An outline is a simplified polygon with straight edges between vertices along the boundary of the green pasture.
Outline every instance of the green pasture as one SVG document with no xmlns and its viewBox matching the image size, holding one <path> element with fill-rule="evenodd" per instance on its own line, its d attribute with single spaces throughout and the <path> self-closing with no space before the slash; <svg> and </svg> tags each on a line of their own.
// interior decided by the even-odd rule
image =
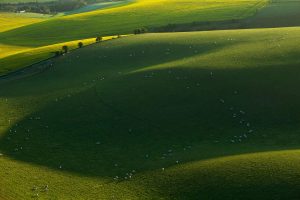
<svg viewBox="0 0 300 200">
<path fill-rule="evenodd" d="M 300 97 L 297 86 L 299 70 L 300 28 L 278 28 L 276 29 L 262 29 L 181 33 L 146 34 L 122 38 L 93 45 L 52 60 L 53 66 L 46 71 L 23 79 L 2 80 L 0 84 L 0 178 L 0 198 L 8 199 L 169 199 L 298 199 L 300 186 L 299 171 L 299 130 Z"/>
<path fill-rule="evenodd" d="M 0 92 L 0 200 L 50 199 L 98 199 L 141 200 L 154 199 L 173 200 L 196 199 L 231 200 L 236 199 L 251 200 L 300 199 L 299 147 L 300 137 L 300 97 L 297 86 L 300 82 L 299 75 L 300 29 L 299 13 L 300 1 L 266 0 L 235 0 L 231 1 L 195 0 L 140 0 L 124 4 L 95 5 L 83 8 L 69 15 L 52 17 L 29 13 L 22 14 L 0 13 L 0 76 Z M 219 29 L 215 31 L 165 33 L 152 33 L 118 38 L 110 35 L 127 34 L 140 27 L 147 27 L 151 31 L 161 27 L 176 27 L 172 31 Z M 42 62 L 52 56 L 54 51 L 60 50 L 63 45 L 68 45 L 71 53 Z M 102 42 L 94 44 L 96 36 L 105 36 Z M 78 42 L 83 42 L 84 47 L 77 50 Z M 29 68 L 21 69 L 39 61 L 39 63 Z M 244 28 L 233 30 L 220 29 Z"/>
</svg>

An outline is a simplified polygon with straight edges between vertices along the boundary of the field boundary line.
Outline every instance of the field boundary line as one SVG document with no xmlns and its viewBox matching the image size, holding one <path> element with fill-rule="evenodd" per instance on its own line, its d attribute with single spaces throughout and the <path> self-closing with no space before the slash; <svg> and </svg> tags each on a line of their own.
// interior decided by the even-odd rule
<svg viewBox="0 0 300 200">
<path fill-rule="evenodd" d="M 37 74 L 41 73 L 51 68 L 51 64 L 54 64 L 48 62 L 56 59 L 54 58 L 60 58 L 54 55 L 53 55 L 49 57 L 26 66 L 22 67 L 19 69 L 12 71 L 9 72 L 0 76 L 0 82 L 2 81 L 6 81 L 18 79 L 23 78 Z M 85 45 L 81 48 L 76 47 L 78 48 L 71 49 L 68 53 L 72 53 L 74 51 L 94 45 L 99 44 L 113 40 L 122 38 L 123 37 L 127 37 L 132 35 L 133 34 L 130 34 L 126 35 L 121 35 L 121 37 L 120 38 L 116 35 L 112 36 L 102 36 L 105 37 L 111 37 L 110 39 L 104 40 L 100 42 L 94 42 L 90 44 Z M 48 66 L 44 66 L 42 65 L 47 65 L 48 63 Z M 80 42 L 80 40 L 77 41 Z M 68 41 L 71 42 L 73 41 Z M 52 44 L 55 45 L 57 44 Z M 33 50 L 28 50 L 31 51 Z M 17 55 L 19 54 L 14 54 Z"/>
</svg>

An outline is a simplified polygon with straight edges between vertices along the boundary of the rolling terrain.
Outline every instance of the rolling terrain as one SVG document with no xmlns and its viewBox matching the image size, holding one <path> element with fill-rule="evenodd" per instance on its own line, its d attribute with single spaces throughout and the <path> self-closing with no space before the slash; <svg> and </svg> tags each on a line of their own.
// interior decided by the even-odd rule
<svg viewBox="0 0 300 200">
<path fill-rule="evenodd" d="M 45 17 L 28 14 L 22 20 L 6 17 L 1 20 L 10 19 L 2 29 L 0 35 L 0 57 L 6 59 L 2 60 L 2 66 L 6 65 L 6 69 L 2 69 L 2 74 L 19 69 L 25 64 L 34 63 L 36 59 L 27 58 L 26 62 L 16 62 L 20 65 L 15 65 L 6 64 L 19 59 L 18 56 L 22 60 L 24 50 L 28 50 L 28 54 L 32 54 L 39 51 L 33 49 L 51 45 L 99 36 L 104 36 L 125 33 L 132 33 L 135 28 L 139 28 L 145 26 L 154 31 L 164 32 L 208 30 L 215 29 L 265 28 L 296 26 L 300 24 L 298 20 L 300 1 L 283 1 L 281 0 L 269 2 L 264 0 L 260 1 L 246 1 L 240 0 L 228 2 L 223 1 L 217 3 L 209 0 L 205 1 L 184 3 L 176 2 L 169 2 L 164 6 L 160 6 L 162 2 L 156 1 L 141 1 L 135 2 L 126 2 L 122 3 L 118 2 L 114 5 L 106 5 L 109 6 L 116 6 L 116 8 L 102 8 L 102 4 L 93 5 L 90 7 L 97 7 L 99 10 L 88 12 L 87 11 L 95 8 L 84 8 L 75 11 L 69 15 L 64 17 L 59 15 L 54 18 Z M 28 18 L 45 22 L 35 24 L 18 28 L 12 28 L 20 23 L 20 27 L 27 23 Z M 144 22 L 143 18 L 149 18 L 151 21 Z M 176 6 L 179 8 L 186 7 L 178 12 Z M 38 60 L 43 60 L 45 56 L 41 56 Z M 11 30 L 4 31 L 7 26 Z M 172 18 L 172 22 L 167 20 Z M 123 23 L 124 20 L 129 23 Z"/>
<path fill-rule="evenodd" d="M 291 199 L 299 198 L 298 194 L 299 176 L 297 164 L 299 137 L 299 96 L 294 85 L 298 85 L 299 46 L 294 42 L 299 40 L 299 28 L 268 29 L 158 34 L 148 34 L 118 39 L 90 46 L 53 60 L 53 66 L 44 73 L 18 80 L 2 81 L 0 94 L 1 98 L 1 133 L 0 150 L 2 154 L 0 163 L 1 187 L 6 199 L 21 199 L 34 197 L 38 193 L 40 199 L 114 199 L 195 199 L 199 197 L 215 199 L 240 199 L 246 195 L 250 199 L 281 199 L 288 195 Z M 50 188 L 45 191 L 46 184 Z"/>
<path fill-rule="evenodd" d="M 300 31 L 297 9 L 300 5 L 298 1 L 223 1 L 188 1 L 140 0 L 126 5 L 43 20 L 0 32 L 0 68 L 0 92 L 0 199 L 8 200 L 41 199 L 181 199 L 239 199 L 248 200 L 300 199 L 299 147 L 300 137 L 300 95 L 296 86 L 300 84 L 299 73 Z M 161 27 L 172 27 L 171 31 L 183 31 L 171 33 L 150 33 L 131 36 L 133 29 L 146 26 L 150 30 Z M 48 59 L 57 50 L 67 44 L 72 51 L 64 56 Z M 234 29 L 226 30 L 183 32 L 202 28 L 206 22 L 206 29 Z M 20 72 L 10 73 L 15 70 L 29 66 L 33 63 L 38 63 Z M 102 42 L 94 44 L 96 36 L 105 36 Z M 85 47 L 74 51 L 81 40 Z"/>
<path fill-rule="evenodd" d="M 154 0 L 156 1 L 141 0 L 134 2 L 127 2 L 130 4 L 117 4 L 117 7 L 98 10 L 54 18 L 42 22 L 0 33 L 0 46 L 8 57 L 2 60 L 2 66 L 6 65 L 6 69 L 0 70 L 5 73 L 12 71 L 24 66 L 24 62 L 16 62 L 22 65 L 15 65 L 6 64 L 23 58 L 23 52 L 20 54 L 19 48 L 27 48 L 29 54 L 33 54 L 32 49 L 44 46 L 54 45 L 58 43 L 67 42 L 100 36 L 123 34 L 132 34 L 134 29 L 146 26 L 152 27 L 164 25 L 170 23 L 175 23 L 199 21 L 207 21 L 239 19 L 246 18 L 253 15 L 267 4 L 268 0 L 257 0 L 247 1 L 243 0 L 225 1 L 221 1 L 217 2 L 209 0 L 201 1 L 194 1 L 189 2 L 178 0 L 174 1 Z M 32 60 L 29 56 L 26 63 L 33 63 L 36 59 Z M 45 58 L 40 56 L 39 61 Z M 143 20 L 147 17 L 147 21 Z M 36 49 L 34 52 L 38 52 Z"/>
<path fill-rule="evenodd" d="M 254 14 L 257 10 L 267 4 L 268 0 L 257 0 L 247 1 L 243 0 L 223 1 L 216 2 L 211 0 L 199 1 L 194 0 L 190 1 L 178 0 L 174 1 L 158 0 L 140 0 L 131 4 L 114 8 L 72 15 L 59 18 L 41 23 L 34 24 L 30 26 L 5 32 L 0 34 L 0 41 L 6 44 L 14 44 L 34 46 L 47 45 L 55 43 L 86 38 L 95 37 L 99 35 L 111 35 L 132 33 L 135 28 L 148 27 L 165 25 L 169 23 L 178 23 L 198 21 L 208 21 L 225 20 L 245 18 Z M 143 20 L 147 17 L 147 21 Z"/>
</svg>

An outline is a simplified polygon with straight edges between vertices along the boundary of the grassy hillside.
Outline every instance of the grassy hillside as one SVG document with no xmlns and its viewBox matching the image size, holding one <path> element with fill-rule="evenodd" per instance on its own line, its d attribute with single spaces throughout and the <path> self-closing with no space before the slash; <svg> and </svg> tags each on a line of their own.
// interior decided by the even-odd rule
<svg viewBox="0 0 300 200">
<path fill-rule="evenodd" d="M 12 81 L 2 80 L 0 84 L 0 154 L 0 178 L 0 197 L 7 199 L 30 199 L 38 193 L 40 199 L 197 199 L 242 199 L 299 199 L 299 128 L 300 98 L 298 90 L 295 86 L 299 84 L 299 53 L 300 28 L 281 28 L 279 29 L 268 29 L 158 34 L 148 34 L 118 39 L 88 47 L 54 60 L 52 68 L 38 75 Z"/>
<path fill-rule="evenodd" d="M 14 29 L 31 24 L 40 22 L 48 18 L 50 16 L 37 14 L 29 13 L 22 14 L 12 13 L 4 13 L 0 12 L 0 25 L 1 23 L 0 29 L 0 33 L 3 32 L 13 29 Z M 31 47 L 22 46 L 18 45 L 8 45 L 2 44 L 0 41 L 0 59 L 4 58 L 11 55 L 18 53 L 18 52 L 31 49 Z M 0 70 L 3 70 L 3 65 L 0 65 Z"/>
<path fill-rule="evenodd" d="M 46 15 L 29 13 L 6 13 L 0 12 L 0 25 L 1 23 L 0 29 L 0 33 L 3 32 L 14 29 L 31 24 L 43 21 L 46 18 L 50 16 Z"/>
<path fill-rule="evenodd" d="M 56 43 L 84 38 L 94 37 L 100 34 L 105 35 L 125 34 L 132 33 L 135 28 L 139 28 L 145 26 L 161 26 L 170 23 L 178 23 L 198 21 L 209 21 L 237 19 L 249 17 L 255 13 L 260 8 L 267 4 L 268 0 L 256 0 L 248 1 L 244 0 L 222 1 L 217 1 L 207 0 L 203 1 L 191 0 L 193 1 L 179 0 L 172 1 L 164 0 L 139 0 L 132 4 L 120 7 L 90 12 L 63 17 L 5 32 L 0 34 L 0 42 L 6 44 L 14 45 L 35 46 L 47 45 Z"/>
<path fill-rule="evenodd" d="M 287 0 L 272 0 L 274 1 L 269 1 L 269 3 L 261 9 L 257 10 L 255 14 L 250 17 L 232 20 L 221 19 L 221 20 L 209 22 L 204 22 L 180 23 L 174 23 L 154 28 L 153 31 L 156 32 L 183 32 L 192 31 L 215 30 L 243 29 L 258 28 L 266 28 L 287 27 L 300 26 L 300 15 L 299 11 L 300 7 L 300 0 L 285 1 Z"/>
<path fill-rule="evenodd" d="M 0 57 L 0 66 L 4 66 L 0 68 L 0 75 L 5 75 L 11 72 L 18 71 L 18 70 L 36 63 L 47 59 L 53 57 L 56 51 L 61 51 L 64 45 L 68 46 L 70 51 L 78 49 L 78 42 L 82 42 L 84 46 L 90 45 L 97 42 L 95 38 L 89 38 L 87 39 L 77 40 L 73 41 L 69 41 L 52 45 L 45 46 L 37 48 L 29 48 L 17 46 L 18 47 L 10 46 L 0 45 L 0 54 L 3 49 L 3 58 Z M 106 36 L 101 38 L 103 42 L 109 40 L 117 38 L 119 36 Z M 123 34 L 122 37 L 126 37 Z"/>
<path fill-rule="evenodd" d="M 298 0 L 272 0 L 272 2 L 260 12 L 257 13 L 254 17 L 249 19 L 246 23 L 248 27 L 283 27 L 296 26 L 300 26 L 300 14 L 299 10 L 300 6 L 300 1 Z"/>
<path fill-rule="evenodd" d="M 268 0 L 259 0 L 247 1 L 241 0 L 229 1 L 219 1 L 217 2 L 209 0 L 201 1 L 192 1 L 178 0 L 174 1 L 156 0 L 154 1 L 140 0 L 125 6 L 128 2 L 116 4 L 117 7 L 83 13 L 70 15 L 63 17 L 58 17 L 42 22 L 0 33 L 0 56 L 2 65 L 1 74 L 23 67 L 25 63 L 29 64 L 36 59 L 40 60 L 46 57 L 37 57 L 42 54 L 35 48 L 39 47 L 52 45 L 64 42 L 103 35 L 111 35 L 110 33 L 120 34 L 123 33 L 132 33 L 135 28 L 139 28 L 145 26 L 158 26 L 165 25 L 172 22 L 213 21 L 245 18 L 254 15 L 258 10 L 267 4 Z M 10 18 L 7 27 L 9 27 L 16 22 L 24 22 L 21 20 Z M 27 56 L 28 60 L 24 60 L 24 56 L 23 50 L 27 50 L 27 53 L 33 54 L 34 59 Z M 33 50 L 32 52 L 28 52 L 28 50 Z M 84 10 L 79 11 L 84 12 Z"/>
<path fill-rule="evenodd" d="M 186 31 L 195 30 L 239 28 L 268 27 L 293 26 L 300 25 L 297 15 L 300 1 L 285 1 L 279 0 L 268 3 L 267 1 L 253 1 L 213 2 L 208 0 L 199 2 L 169 2 L 161 7 L 158 1 L 142 1 L 136 2 L 130 5 L 117 8 L 101 10 L 74 15 L 62 18 L 58 17 L 54 20 L 49 20 L 42 23 L 36 23 L 49 17 L 49 16 L 29 14 L 12 14 L 2 13 L 0 17 L 4 25 L 0 29 L 0 47 L 0 58 L 5 59 L 0 62 L 5 63 L 10 62 L 11 58 L 18 61 L 14 63 L 25 63 L 17 60 L 24 60 L 21 52 L 25 50 L 35 50 L 33 52 L 38 53 L 38 49 L 34 48 L 59 42 L 66 42 L 71 40 L 97 36 L 106 33 L 132 32 L 133 28 L 149 25 L 150 27 L 159 26 L 154 30 L 165 31 Z M 6 65 L 2 72 L 12 71 L 23 66 L 15 64 L 13 65 Z M 95 8 L 98 4 L 76 12 L 84 12 Z M 150 25 L 151 21 L 144 23 L 144 19 L 149 15 L 154 24 Z M 29 59 L 25 62 L 30 64 L 33 59 Z M 123 23 L 124 19 L 128 19 L 128 23 Z M 122 6 L 123 4 L 117 4 L 114 6 Z M 184 7 L 187 8 L 183 10 L 178 9 Z M 192 17 L 188 14 L 195 13 Z M 31 26 L 24 25 L 35 23 Z M 24 28 L 17 29 L 21 26 L 25 26 Z M 165 24 L 172 22 L 170 26 Z M 45 57 L 40 57 L 39 60 L 43 59 Z M 195 10 L 194 5 L 198 5 Z M 175 13 L 177 17 L 173 17 Z M 190 23 L 192 21 L 196 22 Z"/>
</svg>

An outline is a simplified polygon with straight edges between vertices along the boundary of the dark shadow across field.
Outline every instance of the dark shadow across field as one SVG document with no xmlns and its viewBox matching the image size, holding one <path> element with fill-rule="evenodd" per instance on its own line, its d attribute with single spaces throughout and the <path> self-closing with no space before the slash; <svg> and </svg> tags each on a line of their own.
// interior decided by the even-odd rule
<svg viewBox="0 0 300 200">
<path fill-rule="evenodd" d="M 94 80 L 101 81 L 102 84 L 113 77 L 123 75 L 132 71 L 140 69 L 144 67 L 157 65 L 191 57 L 195 55 L 203 55 L 215 52 L 233 45 L 228 41 L 221 42 L 216 45 L 208 40 L 205 44 L 206 45 L 191 49 L 191 45 L 181 44 L 176 44 L 168 41 L 160 42 L 153 41 L 151 44 L 142 44 L 134 42 L 130 45 L 125 44 L 128 38 L 117 39 L 117 40 L 90 45 L 89 47 L 71 53 L 61 57 L 50 59 L 54 66 L 45 71 L 45 73 L 37 74 L 30 72 L 34 76 L 25 78 L 20 85 L 19 80 L 14 80 L 15 74 L 9 75 L 0 80 L 0 84 L 4 84 L 7 79 L 12 80 L 9 87 L 2 87 L 0 95 L 3 97 L 20 97 L 30 95 L 47 94 L 56 91 L 77 87 L 86 87 L 90 85 L 94 85 Z M 46 63 L 42 63 L 34 66 L 33 64 L 32 69 L 36 68 L 38 72 Z M 121 39 L 121 46 L 126 45 L 122 50 L 115 53 Z M 144 35 L 136 35 L 136 41 L 141 41 Z M 35 81 L 44 83 L 41 87 L 36 87 Z M 9 88 L 14 87 L 18 94 Z M 168 49 L 173 50 L 167 55 Z M 54 76 L 56 81 L 52 81 Z M 106 80 L 101 80 L 104 76 Z M 238 44 L 236 41 L 234 45 Z"/>
<path fill-rule="evenodd" d="M 156 40 L 157 34 L 117 40 L 85 48 L 55 60 L 54 67 L 42 74 L 1 84 L 0 94 L 2 98 L 20 99 L 21 106 L 33 107 L 37 104 L 41 104 L 35 112 L 26 115 L 3 136 L 0 142 L 0 150 L 6 155 L 17 160 L 75 173 L 80 175 L 111 178 L 117 175 L 122 176 L 132 170 L 140 172 L 174 165 L 177 160 L 182 163 L 216 157 L 254 152 L 299 148 L 300 97 L 297 86 L 299 82 L 299 68 L 292 53 L 289 62 L 271 62 L 279 64 L 269 64 L 257 58 L 258 67 L 238 68 L 206 68 L 200 63 L 201 68 L 182 67 L 153 70 L 131 73 L 137 70 L 164 63 L 168 63 L 192 58 L 198 55 L 204 56 L 221 50 L 232 45 L 239 45 L 238 41 L 232 42 L 225 36 L 219 39 L 217 44 L 204 38 L 199 44 L 191 45 L 188 41 L 195 41 L 192 35 L 175 43 L 170 42 L 171 35 L 160 35 L 160 40 Z M 27 97 L 34 97 L 33 101 L 29 100 L 21 100 Z M 239 137 L 248 134 L 239 143 Z M 248 135 L 249 130 L 255 131 Z"/>
<path fill-rule="evenodd" d="M 298 148 L 299 141 L 300 97 L 295 86 L 299 83 L 298 75 L 299 69 L 292 67 L 283 69 L 275 66 L 273 68 L 259 69 L 224 70 L 213 70 L 214 78 L 210 77 L 210 70 L 174 70 L 152 71 L 156 75 L 149 79 L 144 78 L 144 74 L 139 74 L 115 77 L 103 84 L 96 84 L 82 93 L 61 99 L 57 102 L 49 103 L 44 107 L 11 127 L 12 132 L 7 134 L 0 142 L 0 148 L 3 153 L 15 159 L 44 166 L 58 170 L 63 170 L 87 176 L 112 177 L 116 175 L 121 176 L 132 169 L 140 172 L 174 165 L 176 160 L 186 162 L 229 155 L 272 150 Z M 229 107 L 234 107 L 237 113 L 241 110 L 246 112 L 244 119 L 251 123 L 251 128 L 256 131 L 241 142 L 235 143 L 229 142 L 234 136 L 246 133 L 249 129 L 234 118 Z M 225 103 L 220 102 L 220 98 L 224 99 Z M 184 79 L 177 79 L 178 75 Z M 233 93 L 238 90 L 238 94 Z"/>
</svg>

